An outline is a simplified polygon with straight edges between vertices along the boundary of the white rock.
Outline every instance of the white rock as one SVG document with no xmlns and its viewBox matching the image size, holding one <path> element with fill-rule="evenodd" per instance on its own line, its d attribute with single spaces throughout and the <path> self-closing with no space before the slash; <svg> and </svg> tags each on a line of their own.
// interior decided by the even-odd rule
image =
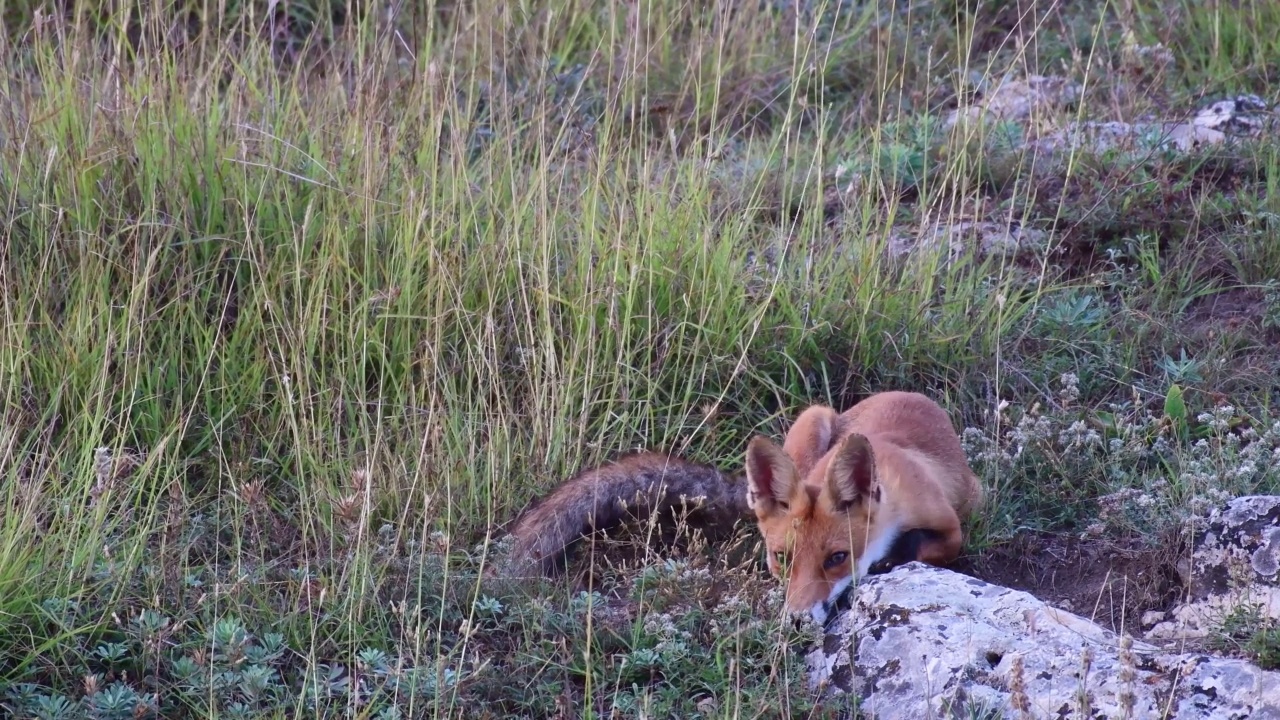
<svg viewBox="0 0 1280 720">
<path fill-rule="evenodd" d="M 960 121 L 1024 119 L 1040 111 L 1059 109 L 1077 100 L 1080 95 L 1080 85 L 1067 78 L 1049 76 L 1031 75 L 1021 79 L 1006 78 L 989 91 L 985 92 L 983 99 L 974 105 L 956 110 L 949 114 L 944 126 L 950 127 Z"/>
<path fill-rule="evenodd" d="M 909 256 L 918 251 L 945 247 L 948 262 L 975 252 L 978 256 L 1009 254 L 1016 255 L 1033 252 L 1048 246 L 1048 233 L 1039 229 L 1023 225 L 1015 221 L 962 220 L 955 222 L 943 222 L 923 224 L 912 229 L 900 229 L 890 235 L 886 247 L 890 256 L 896 259 Z"/>
<path fill-rule="evenodd" d="M 1010 690 L 1021 685 L 1033 718 L 1073 717 L 1081 689 L 1088 694 L 1092 718 L 1124 717 L 1125 695 L 1131 694 L 1133 717 L 1240 718 L 1280 717 L 1280 675 L 1241 661 L 1182 654 L 1169 654 L 1145 642 L 1133 641 L 1129 668 L 1120 660 L 1121 637 L 1079 616 L 1046 605 L 1029 594 L 914 562 L 885 575 L 869 577 L 853 593 L 853 608 L 834 619 L 822 646 L 807 656 L 811 683 L 835 694 L 857 693 L 862 712 L 881 718 L 954 717 L 973 710 L 998 709 L 1006 717 L 1018 717 Z M 1011 675 L 1015 656 L 1022 660 L 1020 683 Z M 1081 675 L 1083 652 L 1091 654 L 1087 677 Z"/>
<path fill-rule="evenodd" d="M 1277 115 L 1259 98 L 1249 94 L 1214 102 L 1201 109 L 1188 121 L 1150 122 L 1087 121 L 1071 122 L 1028 143 L 1028 149 L 1043 153 L 1062 153 L 1080 149 L 1099 154 L 1114 150 L 1147 151 L 1156 148 L 1171 148 L 1186 152 L 1198 147 L 1222 144 L 1232 137 L 1258 137 L 1274 127 Z"/>
<path fill-rule="evenodd" d="M 1266 131 L 1275 122 L 1275 113 L 1262 99 L 1255 95 L 1241 95 L 1235 97 L 1217 101 L 1199 110 L 1192 121 L 1194 125 L 1215 130 L 1226 135 L 1257 136 Z"/>
<path fill-rule="evenodd" d="M 1280 620 L 1280 496 L 1244 496 L 1230 501 L 1223 507 L 1214 510 L 1194 537 L 1191 564 L 1182 568 L 1183 580 L 1190 590 L 1187 601 L 1171 611 L 1169 619 L 1154 626 L 1146 637 L 1153 639 L 1203 638 L 1213 631 L 1231 611 L 1246 605 L 1256 605 L 1262 616 Z"/>
</svg>

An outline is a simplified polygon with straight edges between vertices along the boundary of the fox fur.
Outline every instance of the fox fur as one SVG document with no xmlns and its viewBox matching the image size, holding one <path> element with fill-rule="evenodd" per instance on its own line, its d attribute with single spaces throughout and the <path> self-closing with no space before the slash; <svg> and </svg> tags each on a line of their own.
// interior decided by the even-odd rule
<svg viewBox="0 0 1280 720">
<path fill-rule="evenodd" d="M 826 406 L 812 406 L 800 414 L 781 447 L 759 435 L 749 442 L 745 460 L 751 506 L 767 550 L 767 564 L 772 574 L 787 579 L 786 605 L 791 611 L 808 613 L 823 622 L 844 590 L 859 578 L 884 572 L 912 560 L 942 566 L 956 560 L 963 546 L 962 519 L 979 507 L 984 496 L 978 479 L 969 466 L 949 416 L 931 398 L 915 393 L 892 391 L 872 395 L 841 414 Z"/>
<path fill-rule="evenodd" d="M 683 501 L 701 504 L 700 522 L 723 529 L 754 517 L 767 551 L 768 571 L 787 582 L 786 608 L 824 622 L 842 592 L 864 575 L 881 573 L 912 560 L 943 566 L 957 559 L 963 545 L 962 519 L 982 504 L 982 488 L 968 464 L 948 414 L 932 400 L 918 393 L 889 391 L 871 395 L 841 414 L 823 404 L 809 407 L 798 416 L 780 446 L 762 436 L 753 437 L 746 448 L 744 473 L 730 476 L 719 469 L 652 452 L 633 454 L 576 475 L 521 514 L 511 528 L 504 575 L 553 573 L 569 547 L 589 531 L 612 528 L 628 519 L 679 507 Z"/>
<path fill-rule="evenodd" d="M 726 533 L 737 522 L 752 517 L 746 501 L 746 484 L 742 478 L 729 476 L 713 466 L 698 464 L 655 452 L 642 452 L 627 455 L 606 464 L 581 472 L 526 509 L 513 524 L 509 532 L 511 545 L 504 561 L 503 575 L 551 575 L 562 566 L 573 543 L 590 532 L 612 529 L 627 521 L 642 520 L 655 514 L 691 509 L 690 518 L 703 529 L 711 529 Z"/>
</svg>

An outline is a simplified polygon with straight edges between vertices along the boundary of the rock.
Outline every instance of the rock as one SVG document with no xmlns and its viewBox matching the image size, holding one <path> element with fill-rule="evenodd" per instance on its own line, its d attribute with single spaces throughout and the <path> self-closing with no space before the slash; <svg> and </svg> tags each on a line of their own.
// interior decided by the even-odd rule
<svg viewBox="0 0 1280 720">
<path fill-rule="evenodd" d="M 1117 121 L 1103 122 L 1082 121 L 1070 123 L 1063 129 L 1046 135 L 1028 144 L 1029 148 L 1037 152 L 1055 153 L 1081 149 L 1100 154 L 1112 150 L 1133 148 L 1146 135 L 1157 136 L 1160 128 L 1152 124 L 1140 125 Z"/>
<path fill-rule="evenodd" d="M 905 257 L 922 249 L 944 246 L 948 252 L 945 258 L 949 261 L 973 251 L 979 256 L 998 254 L 1018 255 L 1043 249 L 1048 243 L 1048 234 L 1044 231 L 1012 221 L 998 222 L 983 220 L 973 221 L 963 221 L 919 226 L 914 232 L 898 231 L 890 235 L 886 247 L 890 256 L 896 259 Z"/>
<path fill-rule="evenodd" d="M 1181 123 L 1170 126 L 1159 139 L 1161 145 L 1170 146 L 1184 152 L 1205 146 L 1221 144 L 1227 139 L 1227 135 L 1221 131 L 1211 127 L 1193 123 Z"/>
<path fill-rule="evenodd" d="M 1257 605 L 1262 617 L 1280 620 L 1280 496 L 1246 496 L 1233 499 L 1211 513 L 1194 537 L 1190 563 L 1180 568 L 1183 581 L 1189 589 L 1187 601 L 1171 611 L 1169 619 L 1154 626 L 1148 634 L 1150 639 L 1183 639 L 1205 637 L 1233 610 L 1248 605 Z"/>
<path fill-rule="evenodd" d="M 1228 136 L 1216 128 L 1191 122 L 1165 124 L 1149 123 L 1103 122 L 1072 122 L 1061 130 L 1048 134 L 1029 143 L 1028 147 L 1038 152 L 1051 154 L 1082 150 L 1095 154 L 1100 154 L 1113 151 L 1130 151 L 1147 152 L 1160 147 L 1173 148 L 1184 152 L 1201 146 L 1221 144 Z"/>
<path fill-rule="evenodd" d="M 1248 94 L 1217 101 L 1198 111 L 1192 122 L 1195 126 L 1213 130 L 1226 135 L 1255 137 L 1270 129 L 1276 118 L 1276 114 L 1259 96 Z"/>
<path fill-rule="evenodd" d="M 1005 79 L 993 89 L 985 92 L 982 100 L 975 105 L 953 111 L 944 123 L 949 128 L 962 121 L 970 122 L 979 120 L 992 121 L 1025 119 L 1037 112 L 1065 107 L 1080 97 L 1080 86 L 1067 78 L 1049 76 L 1031 75 L 1023 79 Z"/>
<path fill-rule="evenodd" d="M 1170 148 L 1185 152 L 1198 147 L 1221 144 L 1232 138 L 1258 137 L 1274 128 L 1277 116 L 1262 99 L 1254 95 L 1243 95 L 1214 102 L 1200 110 L 1187 122 L 1098 122 L 1090 121 L 1072 122 L 1027 144 L 1028 148 L 1043 153 L 1059 153 L 1082 149 L 1097 154 L 1115 150 L 1133 150 L 1146 152 L 1158 148 Z"/>
<path fill-rule="evenodd" d="M 1004 717 L 1072 718 L 1085 697 L 1090 718 L 1131 717 L 1230 718 L 1280 718 L 1280 673 L 1266 672 L 1244 661 L 1189 654 L 1168 654 L 1153 645 L 1119 636 L 1079 616 L 1052 607 L 1027 594 L 939 568 L 913 562 L 884 575 L 867 578 L 852 593 L 852 608 L 836 617 L 827 629 L 823 645 L 807 655 L 811 684 L 832 695 L 855 693 L 859 698 L 860 717 L 954 717 L 996 710 Z"/>
</svg>

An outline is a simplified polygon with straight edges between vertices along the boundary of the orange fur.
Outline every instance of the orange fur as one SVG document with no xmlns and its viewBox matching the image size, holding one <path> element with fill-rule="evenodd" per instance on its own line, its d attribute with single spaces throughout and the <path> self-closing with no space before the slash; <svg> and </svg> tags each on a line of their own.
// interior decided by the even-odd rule
<svg viewBox="0 0 1280 720">
<path fill-rule="evenodd" d="M 787 580 L 787 607 L 824 620 L 841 591 L 858 578 L 912 560 L 943 566 L 958 557 L 964 539 L 960 520 L 982 503 L 981 486 L 968 466 L 957 435 L 946 412 L 928 397 L 913 393 L 891 391 L 872 395 L 841 414 L 823 405 L 811 406 L 798 416 L 780 447 L 764 437 L 752 438 L 745 453 L 745 484 L 715 468 L 656 453 L 638 453 L 580 472 L 524 512 L 511 528 L 512 551 L 498 572 L 511 576 L 553 573 L 571 545 L 590 531 L 613 527 L 631 518 L 664 512 L 693 499 L 703 510 L 697 521 L 722 532 L 753 515 L 768 551 L 768 569 Z"/>
<path fill-rule="evenodd" d="M 968 466 L 958 436 L 945 412 L 929 398 L 915 393 L 892 391 L 872 395 L 840 415 L 825 406 L 812 406 L 800 415 L 781 447 L 761 436 L 750 440 L 745 459 L 749 501 L 766 545 L 770 572 L 787 580 L 786 607 L 792 611 L 806 611 L 823 620 L 842 590 L 860 577 L 913 559 L 942 566 L 957 558 L 964 540 L 960 519 L 982 504 L 981 484 Z"/>
</svg>

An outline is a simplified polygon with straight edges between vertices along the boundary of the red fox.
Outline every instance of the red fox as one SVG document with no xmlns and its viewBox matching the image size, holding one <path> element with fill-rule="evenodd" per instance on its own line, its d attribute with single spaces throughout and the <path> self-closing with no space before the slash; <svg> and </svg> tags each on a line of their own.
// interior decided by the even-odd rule
<svg viewBox="0 0 1280 720">
<path fill-rule="evenodd" d="M 957 558 L 963 546 L 962 518 L 981 506 L 983 498 L 980 482 L 968 465 L 958 437 L 945 411 L 925 395 L 890 390 L 870 396 L 840 415 L 828 406 L 813 405 L 799 415 L 780 447 L 761 435 L 750 440 L 745 455 L 745 483 L 718 470 L 653 453 L 637 454 L 583 473 L 560 486 L 519 518 L 513 527 L 509 569 L 548 571 L 569 545 L 587 531 L 615 526 L 629 514 L 619 503 L 632 501 L 631 509 L 646 514 L 699 498 L 710 522 L 721 526 L 754 516 L 767 551 L 767 565 L 772 574 L 787 582 L 785 607 L 824 623 L 841 594 L 858 578 L 884 572 L 912 560 L 944 566 Z"/>
</svg>

